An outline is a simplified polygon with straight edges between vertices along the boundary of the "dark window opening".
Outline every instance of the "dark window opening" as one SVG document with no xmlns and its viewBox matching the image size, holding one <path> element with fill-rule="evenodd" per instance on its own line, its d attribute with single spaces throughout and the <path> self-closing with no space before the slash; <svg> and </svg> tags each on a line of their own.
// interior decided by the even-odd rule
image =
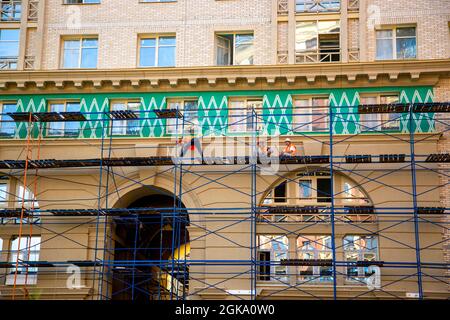
<svg viewBox="0 0 450 320">
<path fill-rule="evenodd" d="M 276 187 L 275 186 L 274 193 L 274 202 L 277 203 L 282 203 L 286 202 L 287 186 L 286 180 L 285 182 L 283 182 Z"/>
<path fill-rule="evenodd" d="M 317 179 L 317 188 L 318 202 L 323 202 L 327 203 L 331 202 L 331 179 Z"/>
</svg>

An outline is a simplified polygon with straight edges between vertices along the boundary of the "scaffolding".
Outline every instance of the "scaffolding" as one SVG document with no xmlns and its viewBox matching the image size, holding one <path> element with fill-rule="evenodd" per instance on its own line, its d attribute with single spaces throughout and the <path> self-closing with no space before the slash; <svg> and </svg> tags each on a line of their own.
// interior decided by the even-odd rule
<svg viewBox="0 0 450 320">
<path fill-rule="evenodd" d="M 13 253 L 17 259 L 0 262 L 0 267 L 11 271 L 3 275 L 14 274 L 11 299 L 28 299 L 33 297 L 33 285 L 28 283 L 28 274 L 34 274 L 64 286 L 69 268 L 78 272 L 84 285 L 75 280 L 73 290 L 89 287 L 88 299 L 173 300 L 197 299 L 203 296 L 252 300 L 261 299 L 292 298 L 319 299 L 430 298 L 427 292 L 435 285 L 448 286 L 448 263 L 427 252 L 443 250 L 441 245 L 447 241 L 449 208 L 435 201 L 427 206 L 424 197 L 448 187 L 449 152 L 416 153 L 416 149 L 448 132 L 449 103 L 397 103 L 351 106 L 327 107 L 328 113 L 315 113 L 310 106 L 292 111 L 293 118 L 302 121 L 283 128 L 285 135 L 323 144 L 325 150 L 317 154 L 289 156 L 260 152 L 261 127 L 271 122 L 256 108 L 243 110 L 247 117 L 230 117 L 226 127 L 243 124 L 247 127 L 246 135 L 231 138 L 247 147 L 247 154 L 204 155 L 205 145 L 200 151 L 196 143 L 210 136 L 221 137 L 223 131 L 193 133 L 189 110 L 179 109 L 157 110 L 151 115 L 137 111 L 7 113 L 13 123 L 27 123 L 26 156 L 24 160 L 0 160 L 0 169 L 8 176 L 21 179 L 24 189 L 19 208 L 5 208 L 0 211 L 3 226 L 12 222 L 19 225 L 19 247 Z M 101 137 L 98 157 L 86 159 L 72 157 L 61 159 L 41 159 L 40 151 L 45 142 L 43 126 L 52 122 L 100 122 Z M 35 207 L 39 180 L 50 170 L 65 173 L 80 170 L 96 170 L 98 179 L 97 196 L 86 200 L 97 203 L 89 208 L 59 205 L 56 200 L 48 209 Z M 273 174 L 275 182 L 298 183 L 298 176 L 327 176 L 330 180 L 329 190 L 321 195 L 325 200 L 315 204 L 279 205 L 274 201 L 264 201 L 276 185 L 265 185 L 260 174 L 267 166 L 266 156 L 280 167 Z M 116 128 L 149 119 L 165 119 L 175 132 L 170 154 L 160 155 L 161 147 L 145 147 L 151 156 L 128 156 L 133 147 L 117 145 L 117 137 L 110 133 Z M 337 235 L 344 226 L 351 227 L 354 234 L 372 236 L 413 253 L 413 260 L 380 259 L 382 253 L 368 258 L 363 255 L 350 259 L 340 254 L 346 244 L 339 243 Z M 335 177 L 339 174 L 356 177 L 358 182 L 350 187 L 355 190 L 373 184 L 389 192 L 397 192 L 407 199 L 404 205 L 386 206 L 365 201 L 345 204 L 345 196 L 341 190 L 336 190 Z M 30 259 L 31 241 L 34 230 L 46 231 L 47 237 L 38 244 L 57 239 L 71 242 L 89 253 L 84 260 L 61 259 L 48 261 Z M 241 197 L 234 206 L 204 207 L 186 206 L 186 196 L 209 187 L 227 188 Z M 340 148 L 372 133 L 385 144 L 394 143 L 405 146 L 408 152 L 355 154 Z M 122 207 L 116 203 L 129 188 L 134 186 L 165 199 L 164 205 L 135 204 Z M 237 257 L 201 256 L 195 244 L 206 243 L 214 237 L 238 252 Z M 327 241 L 319 255 L 311 254 L 319 238 L 305 239 L 301 250 L 287 246 L 283 237 L 316 234 L 326 228 Z M 336 134 L 334 120 L 341 117 L 361 129 L 357 133 L 345 135 Z M 72 231 L 80 226 L 91 228 L 94 236 L 85 244 L 72 237 Z M 436 124 L 437 131 L 419 136 L 416 121 L 418 116 Z M 420 170 L 443 178 L 439 184 L 424 186 L 416 181 Z M 166 190 L 146 182 L 162 175 L 171 175 L 173 190 Z M 385 234 L 386 230 L 395 229 L 404 225 L 412 239 L 400 240 Z M 414 283 L 411 296 L 404 296 L 389 288 L 403 282 Z M 383 125 L 401 122 L 407 126 L 407 134 L 380 130 Z M 385 179 L 398 173 L 408 178 L 403 189 L 387 183 Z M 135 167 L 156 169 L 137 178 L 129 176 L 122 170 Z M 322 134 L 299 133 L 299 129 L 312 125 L 327 128 Z M 442 230 L 442 240 L 429 242 L 425 237 L 432 230 Z M 389 114 L 386 119 L 377 121 L 357 119 L 362 115 Z M 249 231 L 240 239 L 226 231 L 237 226 Z M 263 255 L 267 240 L 285 247 Z M 225 181 L 238 176 L 244 186 L 239 189 Z M 25 191 L 31 185 L 33 192 L 33 199 L 26 199 Z M 20 247 L 21 237 L 28 239 L 24 249 Z M 276 139 L 270 134 L 265 136 L 269 142 Z M 18 275 L 24 275 L 25 279 L 18 283 Z M 56 290 L 52 298 L 60 299 Z M 126 184 L 119 186 L 118 179 Z M 127 154 L 119 158 L 115 154 Z"/>
</svg>

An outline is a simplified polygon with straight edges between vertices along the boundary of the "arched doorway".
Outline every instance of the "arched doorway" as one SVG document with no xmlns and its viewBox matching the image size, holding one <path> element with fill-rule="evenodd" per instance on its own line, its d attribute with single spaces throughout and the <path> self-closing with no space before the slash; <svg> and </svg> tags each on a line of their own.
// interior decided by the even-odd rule
<svg viewBox="0 0 450 320">
<path fill-rule="evenodd" d="M 168 192 L 164 191 L 158 192 L 141 191 L 134 194 L 127 208 L 136 211 L 130 216 L 118 217 L 114 218 L 114 267 L 112 271 L 112 278 L 111 299 L 116 300 L 130 300 L 141 301 L 171 299 L 176 299 L 183 296 L 188 289 L 189 270 L 185 262 L 189 255 L 189 235 L 187 229 L 189 218 L 184 205 Z M 150 209 L 143 211 L 138 209 Z M 135 195 L 140 193 L 140 197 Z"/>
</svg>

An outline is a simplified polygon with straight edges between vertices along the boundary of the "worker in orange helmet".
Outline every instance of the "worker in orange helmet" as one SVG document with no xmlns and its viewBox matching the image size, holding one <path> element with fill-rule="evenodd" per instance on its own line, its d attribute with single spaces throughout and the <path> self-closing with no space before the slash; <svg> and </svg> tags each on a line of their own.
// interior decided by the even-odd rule
<svg viewBox="0 0 450 320">
<path fill-rule="evenodd" d="M 286 140 L 285 138 L 285 146 L 282 152 L 281 151 L 281 156 L 284 157 L 296 156 L 297 150 L 296 146 L 292 143 L 291 139 L 287 138 Z"/>
</svg>

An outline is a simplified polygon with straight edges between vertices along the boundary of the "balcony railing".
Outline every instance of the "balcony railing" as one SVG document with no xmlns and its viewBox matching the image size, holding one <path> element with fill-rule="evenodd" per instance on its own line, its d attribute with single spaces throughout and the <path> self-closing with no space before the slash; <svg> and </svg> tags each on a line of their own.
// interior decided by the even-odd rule
<svg viewBox="0 0 450 320">
<path fill-rule="evenodd" d="M 16 22 L 21 20 L 21 13 L 22 9 L 21 5 L 21 1 L 15 0 L 1 0 L 0 3 L 0 21 L 3 22 L 7 21 Z"/>
<path fill-rule="evenodd" d="M 351 62 L 359 62 L 360 60 L 360 52 L 359 48 L 351 48 L 348 53 L 349 55 L 348 59 L 350 63 Z"/>
<path fill-rule="evenodd" d="M 288 0 L 278 0 L 278 15 L 284 15 L 288 14 L 289 9 L 288 6 Z"/>
<path fill-rule="evenodd" d="M 35 57 L 33 56 L 25 56 L 24 65 L 24 69 L 27 70 L 33 70 L 34 68 Z"/>
<path fill-rule="evenodd" d="M 359 11 L 359 0 L 348 0 L 348 11 L 356 12 Z"/>
<path fill-rule="evenodd" d="M 331 50 L 329 49 L 325 52 L 316 52 L 318 51 L 310 52 L 297 52 L 296 55 L 296 63 L 300 64 L 307 63 L 324 63 L 337 62 L 341 61 L 341 53 L 340 49 L 335 49 Z"/>
<path fill-rule="evenodd" d="M 296 0 L 296 12 L 300 13 L 317 12 L 339 12 L 341 7 L 341 0 Z"/>
<path fill-rule="evenodd" d="M 2 57 L 4 58 L 0 58 L 0 70 L 13 70 L 17 69 L 17 65 L 18 59 L 17 57 Z"/>
<path fill-rule="evenodd" d="M 278 64 L 288 64 L 289 60 L 288 62 L 288 51 L 278 51 Z"/>
<path fill-rule="evenodd" d="M 39 0 L 30 0 L 29 3 L 28 17 L 28 21 L 32 22 L 36 22 L 38 19 L 38 10 Z"/>
</svg>

